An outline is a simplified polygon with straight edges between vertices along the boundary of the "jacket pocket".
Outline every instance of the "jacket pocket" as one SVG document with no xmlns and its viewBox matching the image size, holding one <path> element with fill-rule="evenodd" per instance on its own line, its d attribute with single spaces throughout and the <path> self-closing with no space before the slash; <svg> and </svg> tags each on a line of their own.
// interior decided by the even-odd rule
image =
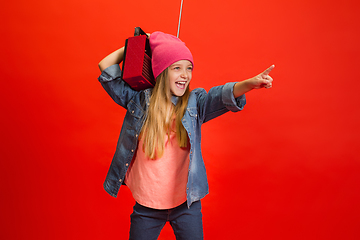
<svg viewBox="0 0 360 240">
<path fill-rule="evenodd" d="M 198 116 L 197 109 L 196 107 L 188 107 L 187 110 L 190 116 L 193 118 L 197 119 Z"/>
<path fill-rule="evenodd" d="M 127 108 L 127 112 L 124 121 L 124 123 L 127 129 L 138 130 L 141 128 L 141 123 L 145 112 L 137 103 L 132 100 L 128 103 Z"/>
<path fill-rule="evenodd" d="M 189 107 L 188 106 L 187 111 L 190 117 L 192 130 L 196 129 L 196 127 L 198 119 L 198 115 L 197 108 L 195 107 Z"/>
<path fill-rule="evenodd" d="M 128 104 L 127 106 L 127 110 L 129 114 L 133 115 L 132 116 L 136 118 L 141 119 L 144 114 L 144 110 L 137 104 L 136 105 L 135 101 L 131 100 Z"/>
</svg>

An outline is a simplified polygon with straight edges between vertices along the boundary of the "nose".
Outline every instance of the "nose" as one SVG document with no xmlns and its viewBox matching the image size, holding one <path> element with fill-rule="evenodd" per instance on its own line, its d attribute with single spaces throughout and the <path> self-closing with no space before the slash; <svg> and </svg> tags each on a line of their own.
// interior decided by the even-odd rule
<svg viewBox="0 0 360 240">
<path fill-rule="evenodd" d="M 184 78 L 188 78 L 188 73 L 185 69 L 183 72 L 182 70 L 181 77 Z"/>
</svg>

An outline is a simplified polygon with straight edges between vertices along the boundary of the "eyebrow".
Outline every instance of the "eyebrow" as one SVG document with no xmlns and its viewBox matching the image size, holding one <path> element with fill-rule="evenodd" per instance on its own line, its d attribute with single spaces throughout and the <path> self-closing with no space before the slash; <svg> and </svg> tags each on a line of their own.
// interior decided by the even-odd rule
<svg viewBox="0 0 360 240">
<path fill-rule="evenodd" d="M 170 67 L 177 66 L 184 66 L 182 64 L 176 63 L 172 63 L 174 64 L 170 65 Z M 190 63 L 191 64 L 186 65 L 186 67 L 190 67 L 189 66 L 193 67 L 194 66 Z"/>
</svg>

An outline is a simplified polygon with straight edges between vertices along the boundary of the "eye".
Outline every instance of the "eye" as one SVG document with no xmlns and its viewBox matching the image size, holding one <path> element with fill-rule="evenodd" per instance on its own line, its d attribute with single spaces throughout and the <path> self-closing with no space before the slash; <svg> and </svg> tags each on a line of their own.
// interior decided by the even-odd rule
<svg viewBox="0 0 360 240">
<path fill-rule="evenodd" d="M 192 71 L 193 67 L 191 66 L 187 68 L 189 71 Z"/>
</svg>

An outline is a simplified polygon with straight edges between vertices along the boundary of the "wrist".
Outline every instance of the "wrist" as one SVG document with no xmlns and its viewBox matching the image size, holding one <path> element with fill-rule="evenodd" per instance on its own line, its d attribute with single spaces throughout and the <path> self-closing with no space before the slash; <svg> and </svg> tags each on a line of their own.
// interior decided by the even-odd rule
<svg viewBox="0 0 360 240">
<path fill-rule="evenodd" d="M 253 87 L 251 83 L 251 81 L 247 80 L 243 80 L 245 81 L 237 82 L 234 86 L 234 91 L 233 89 L 234 95 L 235 99 L 236 98 L 240 96 L 253 89 Z"/>
<path fill-rule="evenodd" d="M 251 78 L 243 81 L 244 85 L 244 87 L 246 90 L 246 92 L 250 91 L 254 89 L 256 87 Z"/>
</svg>

